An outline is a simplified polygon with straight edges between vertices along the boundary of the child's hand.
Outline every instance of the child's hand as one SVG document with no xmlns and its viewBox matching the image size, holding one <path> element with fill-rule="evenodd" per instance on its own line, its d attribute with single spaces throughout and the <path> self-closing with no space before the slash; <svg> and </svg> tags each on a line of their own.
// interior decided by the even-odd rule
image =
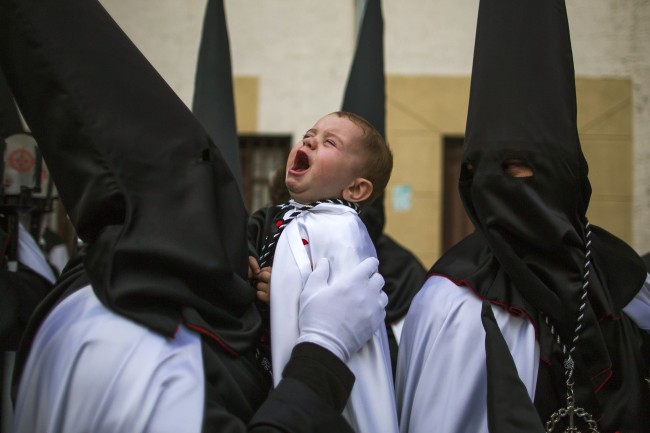
<svg viewBox="0 0 650 433">
<path fill-rule="evenodd" d="M 249 278 L 257 292 L 257 297 L 259 300 L 268 304 L 270 303 L 270 291 L 271 267 L 260 268 L 255 258 L 249 255 Z"/>
<path fill-rule="evenodd" d="M 272 267 L 267 267 L 261 268 L 257 278 L 258 280 L 256 287 L 257 291 L 257 297 L 259 300 L 268 304 L 270 303 L 270 289 L 271 271 Z"/>
<path fill-rule="evenodd" d="M 249 256 L 248 260 L 249 264 L 248 274 L 248 278 L 251 283 L 253 283 L 256 279 L 260 271 L 260 269 L 259 265 L 257 261 L 254 256 Z"/>
</svg>

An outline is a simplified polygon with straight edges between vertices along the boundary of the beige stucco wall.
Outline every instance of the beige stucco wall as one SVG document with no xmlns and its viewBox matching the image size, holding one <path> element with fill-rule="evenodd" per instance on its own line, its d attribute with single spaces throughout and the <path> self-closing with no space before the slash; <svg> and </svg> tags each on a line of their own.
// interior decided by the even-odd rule
<svg viewBox="0 0 650 433">
<path fill-rule="evenodd" d="M 255 78 L 255 113 L 245 113 L 247 129 L 253 122 L 257 131 L 271 133 L 288 133 L 298 136 L 322 114 L 339 108 L 355 42 L 356 0 L 226 0 L 234 75 Z M 628 131 L 607 141 L 598 141 L 597 150 L 586 150 L 595 177 L 597 172 L 614 173 L 607 182 L 593 177 L 594 196 L 590 213 L 600 213 L 606 209 L 630 221 L 625 228 L 607 218 L 597 221 L 626 239 L 641 253 L 650 251 L 650 176 L 646 168 L 650 162 L 650 5 L 647 0 L 567 0 L 576 71 L 578 77 L 623 83 L 630 95 Z M 420 100 L 424 93 L 415 91 L 398 98 L 399 77 L 436 77 L 453 82 L 467 80 L 470 74 L 478 0 L 384 0 L 386 72 L 389 76 L 388 133 L 394 148 L 408 135 L 408 124 L 401 124 L 402 113 L 396 103 L 405 108 L 434 103 Z M 145 0 L 100 0 L 187 105 L 191 103 L 195 66 L 205 1 Z M 399 151 L 393 184 L 412 177 L 414 205 L 426 202 L 437 207 L 437 186 L 424 184 L 408 161 L 422 165 L 422 158 L 410 151 Z M 426 249 L 411 245 L 415 234 L 399 233 L 395 221 L 389 221 L 388 230 L 413 249 L 427 262 L 436 255 L 436 246 Z M 421 224 L 422 230 L 435 231 L 440 224 L 433 212 L 414 216 Z M 424 122 L 441 129 L 456 129 L 465 120 L 459 113 L 448 124 L 435 117 Z M 435 164 L 436 144 L 432 137 L 421 136 L 418 152 L 430 153 Z M 440 174 L 429 166 L 423 176 L 436 179 Z M 466 94 L 444 99 L 458 105 Z M 457 110 L 448 107 L 435 114 L 442 117 Z M 435 147 L 425 149 L 424 142 L 433 142 Z M 444 85 L 437 92 L 453 91 Z M 589 116 L 588 107 L 581 117 Z M 582 142 L 591 142 L 587 135 Z"/>
<path fill-rule="evenodd" d="M 233 80 L 233 90 L 236 109 L 236 118 L 237 128 L 239 133 L 253 133 L 257 132 L 257 127 L 259 92 L 259 80 L 255 77 L 250 77 L 236 76 Z"/>
<path fill-rule="evenodd" d="M 409 76 L 389 75 L 387 82 L 387 139 L 394 153 L 394 169 L 388 188 L 386 207 L 387 222 L 386 231 L 412 250 L 425 265 L 430 265 L 439 257 L 441 245 L 442 161 L 442 140 L 445 135 L 463 135 L 469 94 L 469 77 Z M 402 206 L 396 206 L 395 200 L 399 187 L 411 187 L 412 205 L 407 210 Z"/>
<path fill-rule="evenodd" d="M 593 190 L 588 215 L 592 222 L 611 231 L 629 243 L 633 242 L 632 230 L 633 188 L 632 108 L 631 93 L 631 82 L 626 79 L 611 79 L 583 78 L 577 80 L 576 87 L 578 102 L 578 125 L 583 151 L 589 163 L 591 184 Z"/>
</svg>

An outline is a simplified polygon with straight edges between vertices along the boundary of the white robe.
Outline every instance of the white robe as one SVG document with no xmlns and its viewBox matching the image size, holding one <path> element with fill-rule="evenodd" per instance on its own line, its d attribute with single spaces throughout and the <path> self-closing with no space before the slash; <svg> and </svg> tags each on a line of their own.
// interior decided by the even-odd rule
<svg viewBox="0 0 650 433">
<path fill-rule="evenodd" d="M 181 325 L 173 339 L 167 339 L 112 312 L 102 305 L 89 285 L 63 300 L 44 321 L 36 335 L 28 361 L 22 375 L 11 433 L 113 433 L 117 432 L 186 433 L 201 433 L 204 406 L 204 381 L 200 336 Z M 94 387 L 90 393 L 88 386 Z"/>
<path fill-rule="evenodd" d="M 345 271 L 371 256 L 376 257 L 376 252 L 365 227 L 355 211 L 346 206 L 324 203 L 316 206 L 295 219 L 284 230 L 278 241 L 274 258 L 271 282 L 271 334 L 273 375 L 276 386 L 299 335 L 298 322 L 299 296 L 312 270 L 312 265 L 325 256 L 330 262 L 329 283 L 333 282 Z M 388 342 L 385 327 L 380 327 L 371 340 L 346 363 L 357 378 L 343 416 L 345 416 L 357 433 L 393 433 L 398 431 Z M 307 240 L 308 244 L 303 244 L 303 239 Z"/>
<path fill-rule="evenodd" d="M 18 250 L 18 261 L 40 275 L 48 281 L 53 284 L 56 278 L 45 257 L 43 252 L 29 232 L 19 223 Z"/>
<path fill-rule="evenodd" d="M 396 399 L 401 433 L 428 433 L 434 431 L 449 433 L 487 433 L 487 381 L 485 349 L 485 333 L 481 320 L 482 301 L 464 286 L 458 286 L 444 277 L 431 276 L 411 304 L 402 332 L 398 360 L 396 383 Z M 515 362 L 519 376 L 530 397 L 534 398 L 539 362 L 539 346 L 536 340 L 534 328 L 526 318 L 513 316 L 500 307 L 492 305 L 492 309 Z M 650 275 L 639 293 L 623 310 L 641 329 L 650 330 Z"/>
<path fill-rule="evenodd" d="M 48 264 L 43 252 L 27 229 L 24 228 L 22 224 L 18 224 L 19 229 L 18 234 L 18 250 L 17 255 L 19 263 L 35 272 L 53 285 L 56 279 L 55 274 Z M 4 356 L 4 371 L 2 371 L 3 377 L 0 401 L 2 402 L 1 417 L 2 422 L 0 428 L 4 432 L 8 431 L 13 415 L 10 399 L 10 391 L 11 377 L 14 366 L 15 356 L 14 350 L 0 354 L 0 356 Z"/>
</svg>

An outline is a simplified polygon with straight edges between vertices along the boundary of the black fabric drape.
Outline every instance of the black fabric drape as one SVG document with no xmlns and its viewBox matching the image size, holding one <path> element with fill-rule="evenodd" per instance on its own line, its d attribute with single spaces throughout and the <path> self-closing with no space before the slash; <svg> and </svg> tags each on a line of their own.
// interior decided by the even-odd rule
<svg viewBox="0 0 650 433">
<path fill-rule="evenodd" d="M 0 351 L 16 351 L 23 333 L 27 327 L 32 313 L 50 291 L 54 285 L 24 265 L 20 265 L 16 271 L 0 269 L 0 292 L 2 296 L 2 302 L 0 302 Z"/>
<path fill-rule="evenodd" d="M 488 417 L 488 427 L 490 432 L 509 433 L 525 432 L 530 433 L 544 433 L 544 429 L 535 408 L 530 400 L 526 389 L 521 382 L 517 373 L 516 366 L 511 356 L 506 342 L 502 335 L 489 302 L 484 299 L 481 318 L 486 334 L 485 344 L 488 387 L 487 391 Z M 512 400 L 522 402 L 514 411 L 511 405 Z"/>
</svg>

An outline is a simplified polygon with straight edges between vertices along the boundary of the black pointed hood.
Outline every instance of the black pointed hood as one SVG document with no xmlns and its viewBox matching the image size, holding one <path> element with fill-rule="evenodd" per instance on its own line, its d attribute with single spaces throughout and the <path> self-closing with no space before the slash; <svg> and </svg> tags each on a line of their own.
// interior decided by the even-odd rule
<svg viewBox="0 0 650 433">
<path fill-rule="evenodd" d="M 0 179 L 4 184 L 5 172 L 6 172 L 5 161 L 7 149 L 7 145 L 5 139 L 15 134 L 24 132 L 19 114 L 10 90 L 6 82 L 2 68 L 0 68 Z M 0 198 L 5 194 L 5 186 L 0 184 Z"/>
<path fill-rule="evenodd" d="M 485 235 L 492 250 L 512 280 L 528 300 L 544 311 L 570 340 L 575 318 L 584 265 L 584 231 L 587 207 L 591 190 L 577 132 L 574 75 L 568 25 L 563 0 L 539 1 L 492 1 L 480 2 L 460 188 L 460 192 L 469 215 L 476 227 Z M 505 173 L 504 166 L 508 160 L 521 160 L 532 169 L 532 177 L 514 178 Z"/>
<path fill-rule="evenodd" d="M 206 7 L 196 73 L 192 111 L 204 127 L 223 155 L 241 190 L 242 184 L 240 162 L 232 79 L 232 73 L 228 31 L 225 10 L 223 0 L 209 0 Z"/>
<path fill-rule="evenodd" d="M 11 92 L 7 84 L 2 68 L 0 68 L 0 138 L 6 138 L 15 134 L 24 132 L 23 126 Z"/>
<path fill-rule="evenodd" d="M 256 339 L 260 319 L 253 305 L 254 292 L 247 282 L 246 214 L 237 184 L 223 157 L 204 129 L 96 0 L 65 0 L 54 2 L 35 0 L 9 0 L 0 2 L 0 60 L 16 100 L 41 149 L 64 204 L 79 235 L 88 245 L 84 265 L 97 296 L 106 306 L 166 336 L 172 336 L 180 322 L 214 336 L 226 350 L 235 353 L 251 348 Z"/>
<path fill-rule="evenodd" d="M 357 44 L 345 91 L 344 100 L 342 106 L 342 111 L 352 112 L 361 116 L 370 122 L 379 133 L 385 138 L 385 88 L 384 65 L 383 20 L 380 0 L 366 0 L 362 19 L 358 35 Z"/>
<path fill-rule="evenodd" d="M 383 18 L 380 0 L 366 0 L 357 40 L 357 44 L 345 91 L 342 107 L 342 111 L 351 112 L 364 117 L 385 139 L 385 92 L 383 26 Z M 377 242 L 383 231 L 385 223 L 384 200 L 384 193 L 367 208 L 363 209 L 360 215 L 366 226 L 373 241 Z"/>
</svg>

